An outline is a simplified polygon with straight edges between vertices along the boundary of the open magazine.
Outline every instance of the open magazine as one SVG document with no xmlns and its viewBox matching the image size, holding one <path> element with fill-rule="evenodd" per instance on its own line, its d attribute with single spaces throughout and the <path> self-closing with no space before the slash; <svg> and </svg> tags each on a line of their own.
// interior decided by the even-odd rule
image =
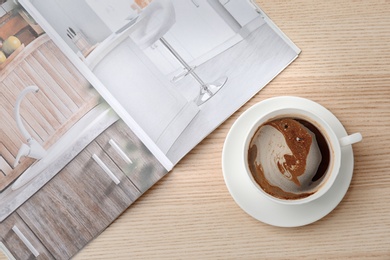
<svg viewBox="0 0 390 260">
<path fill-rule="evenodd" d="M 139 5 L 130 1 L 105 1 L 101 0 L 73 1 L 20 1 L 27 11 L 38 23 L 101 95 L 144 142 L 168 170 L 199 142 L 248 100 L 292 61 L 296 58 L 299 51 L 273 24 L 258 8 L 248 1 L 153 1 L 149 4 L 144 1 Z M 223 83 L 217 81 L 227 76 L 227 81 L 220 91 L 206 102 L 198 105 L 196 101 L 202 86 L 188 71 L 180 62 L 180 58 L 184 60 L 206 84 Z M 162 38 L 181 56 L 176 58 L 161 42 Z"/>
<path fill-rule="evenodd" d="M 1 0 L 0 36 L 2 40 L 0 56 L 0 85 L 1 111 L 0 170 L 2 177 L 0 185 L 0 216 L 3 221 L 50 180 L 93 140 L 117 121 L 123 122 L 122 127 L 141 143 L 164 172 L 153 179 L 148 188 L 179 162 L 187 153 L 260 90 L 297 57 L 300 51 L 275 25 L 256 4 L 247 0 L 53 0 Z M 110 139 L 110 147 L 130 163 L 132 159 L 126 152 L 126 145 Z M 99 159 L 94 160 L 100 165 Z"/>
</svg>

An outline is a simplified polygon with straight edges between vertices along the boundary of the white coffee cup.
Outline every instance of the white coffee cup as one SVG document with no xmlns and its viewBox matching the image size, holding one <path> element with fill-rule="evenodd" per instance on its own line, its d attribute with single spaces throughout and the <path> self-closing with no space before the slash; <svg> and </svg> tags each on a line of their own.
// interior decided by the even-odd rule
<svg viewBox="0 0 390 260">
<path fill-rule="evenodd" d="M 333 128 L 323 119 L 314 112 L 316 111 L 311 112 L 309 109 L 295 108 L 287 108 L 283 108 L 275 109 L 261 116 L 249 129 L 246 135 L 244 151 L 242 151 L 243 157 L 246 167 L 246 172 L 251 182 L 262 196 L 281 204 L 294 205 L 307 203 L 317 199 L 325 194 L 331 187 L 334 183 L 338 175 L 341 174 L 340 169 L 342 157 L 342 147 L 354 144 L 362 140 L 362 135 L 357 133 L 341 137 L 337 136 Z M 323 180 L 314 193 L 306 197 L 297 199 L 284 199 L 273 196 L 266 192 L 255 180 L 248 166 L 248 152 L 250 143 L 254 135 L 260 126 L 267 122 L 271 121 L 279 118 L 295 118 L 302 119 L 311 123 L 320 131 L 327 141 L 330 152 L 330 157 L 328 169 Z"/>
</svg>

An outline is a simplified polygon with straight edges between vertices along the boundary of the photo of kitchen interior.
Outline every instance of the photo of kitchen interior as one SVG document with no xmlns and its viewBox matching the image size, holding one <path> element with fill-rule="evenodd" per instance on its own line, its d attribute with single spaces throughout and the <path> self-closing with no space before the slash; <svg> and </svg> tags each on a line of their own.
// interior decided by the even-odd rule
<svg viewBox="0 0 390 260">
<path fill-rule="evenodd" d="M 89 241 L 95 237 L 140 196 L 168 172 L 124 122 L 118 116 L 67 57 L 21 5 L 9 0 L 0 4 L 1 10 L 6 10 L 0 20 L 0 31 L 2 39 L 1 50 L 6 58 L 0 65 L 0 196 L 0 253 L 7 253 L 7 256 L 23 259 L 43 255 L 45 259 L 70 257 Z M 80 234 L 75 221 L 86 226 L 84 215 L 88 218 L 98 213 L 102 218 Z M 88 236 L 83 242 L 70 240 L 69 235 Z M 35 216 L 43 221 L 48 229 L 36 227 L 40 225 Z M 43 246 L 37 246 L 38 236 L 43 234 Z M 77 181 L 70 190 L 64 187 L 72 182 L 75 177 Z M 77 208 L 76 221 L 70 217 Z M 58 248 L 57 243 L 69 244 Z M 62 223 L 56 223 L 57 219 L 62 219 Z M 69 203 L 68 197 L 75 201 Z M 55 209 L 52 215 L 49 209 Z M 61 230 L 61 237 L 56 233 Z M 25 210 L 29 213 L 23 216 Z"/>
<path fill-rule="evenodd" d="M 14 36 L 18 38 L 23 45 L 26 46 L 44 32 L 41 28 L 21 6 L 16 1 L 8 0 L 2 0 L 0 3 L 0 39 L 2 44 L 9 36 Z"/>
<path fill-rule="evenodd" d="M 1 164 L 2 179 L 8 179 L 1 184 L 1 191 L 36 160 L 21 155 L 16 163 L 16 158 L 21 146 L 26 140 L 18 126 L 14 113 L 18 95 L 29 85 L 39 86 L 39 93 L 26 95 L 19 112 L 21 117 L 26 123 L 27 132 L 31 134 L 35 140 L 47 148 L 57 141 L 64 132 L 68 129 L 85 113 L 97 104 L 100 98 L 88 82 L 74 67 L 70 62 L 59 50 L 39 26 L 22 7 L 13 1 L 9 0 L 1 4 L 2 10 L 6 11 L 1 18 L 0 36 L 2 40 L 2 50 L 5 51 L 5 46 L 8 38 L 13 37 L 17 42 L 15 48 L 6 53 L 6 61 L 1 64 L 0 76 L 1 80 L 0 95 L 2 107 L 0 112 L 2 120 L 1 129 L 1 154 L 0 158 Z"/>
<path fill-rule="evenodd" d="M 22 0 L 30 13 L 41 19 L 41 25 L 68 56 L 79 65 L 84 74 L 93 81 L 92 85 L 129 126 L 137 126 L 133 130 L 140 136 L 147 136 L 144 141 L 152 151 L 157 151 L 156 156 L 167 162 L 167 169 L 175 164 L 197 144 L 297 57 L 300 50 L 286 38 L 270 20 L 250 1 L 229 1 L 217 0 L 187 1 L 171 0 L 139 1 L 125 0 L 105 1 L 97 0 L 75 1 L 60 1 Z M 241 68 L 251 68 L 244 72 Z"/>
</svg>

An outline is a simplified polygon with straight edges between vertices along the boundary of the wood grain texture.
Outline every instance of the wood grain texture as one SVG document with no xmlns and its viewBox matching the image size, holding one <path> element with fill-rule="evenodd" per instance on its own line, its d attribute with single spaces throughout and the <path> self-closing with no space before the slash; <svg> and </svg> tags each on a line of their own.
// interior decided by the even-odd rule
<svg viewBox="0 0 390 260">
<path fill-rule="evenodd" d="M 1 27 L 0 36 L 1 38 L 5 40 L 6 39 L 10 36 L 14 35 L 18 32 L 29 25 L 27 23 L 20 15 L 15 15 L 9 19 L 7 23 Z"/>
<path fill-rule="evenodd" d="M 77 255 L 75 259 L 290 259 L 390 259 L 390 177 L 389 172 L 390 136 L 388 132 L 390 124 L 390 1 L 375 1 L 314 1 L 302 0 L 286 1 L 280 0 L 272 1 L 258 0 L 259 5 L 270 17 L 303 51 L 297 60 L 195 148 L 164 178 L 139 199 L 106 230 Z M 351 185 L 345 197 L 336 209 L 323 219 L 307 226 L 295 228 L 278 228 L 266 225 L 250 217 L 235 204 L 224 183 L 221 166 L 221 153 L 226 135 L 237 117 L 254 104 L 267 98 L 282 95 L 293 95 L 312 99 L 332 111 L 350 133 L 360 131 L 364 138 L 362 142 L 354 145 L 355 167 Z"/>
<path fill-rule="evenodd" d="M 19 216 L 15 213 L 13 214 L 5 221 L 0 226 L 0 238 L 3 243 L 6 247 L 13 255 L 17 259 L 35 259 L 39 260 L 48 259 L 54 259 L 50 253 L 28 227 Z M 13 226 L 16 226 L 31 244 L 39 253 L 38 257 L 35 258 L 33 254 L 30 250 L 12 229 Z"/>
<path fill-rule="evenodd" d="M 143 193 L 164 176 L 167 172 L 165 168 L 161 164 L 152 154 L 139 139 L 126 125 L 121 119 L 113 125 L 99 136 L 96 141 L 122 171 L 134 184 L 141 193 Z M 109 143 L 112 139 L 126 155 L 130 159 L 132 163 L 127 163 Z"/>
<path fill-rule="evenodd" d="M 47 35 L 43 35 L 27 46 L 0 72 L 0 117 L 2 121 L 0 128 L 1 132 L 0 139 L 0 152 L 9 165 L 13 166 L 16 155 L 22 143 L 26 141 L 17 128 L 13 112 L 17 96 L 26 86 L 35 85 L 41 90 L 35 94 L 27 94 L 20 105 L 20 114 L 27 130 L 34 138 L 46 148 L 50 147 L 56 141 L 77 121 L 99 102 L 100 97 L 87 81 L 53 43 Z M 0 175 L 0 191 L 4 189 L 28 167 L 34 161 L 28 158 L 22 158 L 21 165 L 6 175 Z"/>
<path fill-rule="evenodd" d="M 66 259 L 72 256 L 103 230 L 134 201 L 138 198 L 141 194 L 107 155 L 96 142 L 92 142 L 52 180 L 16 211 L 28 225 L 56 259 Z M 92 154 L 97 154 L 121 182 L 116 186 L 92 158 Z"/>
<path fill-rule="evenodd" d="M 8 258 L 4 253 L 0 251 L 0 260 L 8 260 Z"/>
</svg>

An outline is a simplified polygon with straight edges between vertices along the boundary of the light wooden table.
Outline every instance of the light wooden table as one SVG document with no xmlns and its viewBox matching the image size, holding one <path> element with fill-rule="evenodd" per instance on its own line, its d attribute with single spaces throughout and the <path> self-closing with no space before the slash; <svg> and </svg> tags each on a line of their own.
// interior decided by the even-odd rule
<svg viewBox="0 0 390 260">
<path fill-rule="evenodd" d="M 343 1 L 338 0 L 320 1 L 286 1 L 282 0 L 270 1 L 260 0 L 259 5 L 271 18 L 302 50 L 298 59 L 199 145 L 178 164 L 174 170 L 136 202 L 105 231 L 78 254 L 75 259 L 301 259 L 390 259 L 390 60 L 390 1 L 381 0 Z M 295 228 L 278 228 L 264 224 L 247 215 L 233 200 L 224 183 L 221 166 L 221 154 L 225 138 L 234 121 L 251 106 L 267 98 L 281 95 L 295 95 L 311 99 L 325 106 L 337 116 L 349 133 L 360 131 L 364 141 L 353 146 L 355 157 L 355 169 L 351 185 L 345 197 L 336 209 L 324 218 L 307 226 Z"/>
</svg>

